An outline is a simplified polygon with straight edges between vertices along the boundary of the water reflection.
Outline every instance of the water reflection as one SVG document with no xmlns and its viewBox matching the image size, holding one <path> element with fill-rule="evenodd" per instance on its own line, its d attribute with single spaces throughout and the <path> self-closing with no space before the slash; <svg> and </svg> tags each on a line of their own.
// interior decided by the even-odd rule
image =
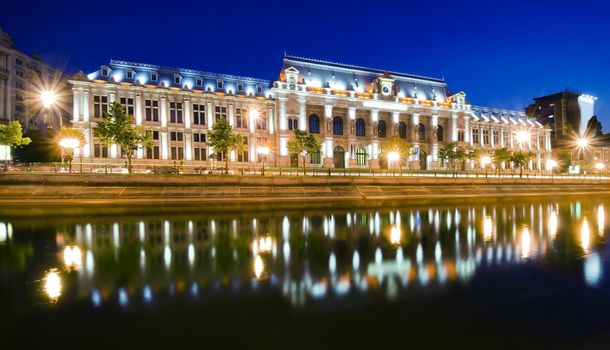
<svg viewBox="0 0 610 350">
<path fill-rule="evenodd" d="M 264 288 L 277 289 L 296 308 L 308 303 L 333 297 L 349 298 L 364 294 L 379 294 L 391 301 L 416 290 L 443 290 L 445 286 L 456 283 L 467 283 L 481 269 L 499 271 L 499 267 L 552 263 L 557 255 L 582 266 L 583 281 L 590 287 L 597 287 L 604 281 L 603 244 L 605 209 L 604 203 L 568 202 L 542 202 L 524 204 L 484 205 L 467 207 L 391 208 L 372 211 L 356 210 L 330 212 L 257 212 L 238 215 L 199 215 L 140 219 L 121 218 L 108 221 L 75 222 L 47 228 L 56 247 L 58 260 L 45 262 L 47 271 L 42 281 L 47 299 L 53 301 L 87 297 L 95 308 L 114 303 L 126 308 L 138 303 L 151 304 L 159 303 L 161 294 L 176 297 L 187 295 L 195 301 L 205 292 L 256 292 Z M 13 248 L 15 236 L 28 231 L 28 223 L 10 223 L 6 220 L 0 224 L 0 243 Z M 598 235 L 591 236 L 588 218 L 596 215 Z M 45 256 L 45 250 L 38 250 L 34 255 Z"/>
</svg>

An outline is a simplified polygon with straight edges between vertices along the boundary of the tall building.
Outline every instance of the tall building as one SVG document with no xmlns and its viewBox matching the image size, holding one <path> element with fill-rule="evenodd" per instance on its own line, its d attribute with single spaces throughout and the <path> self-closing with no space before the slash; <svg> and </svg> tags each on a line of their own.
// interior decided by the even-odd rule
<svg viewBox="0 0 610 350">
<path fill-rule="evenodd" d="M 0 123 L 6 123 L 19 120 L 24 129 L 34 129 L 45 130 L 49 128 L 56 129 L 64 122 L 60 118 L 68 119 L 69 111 L 58 108 L 44 108 L 40 100 L 40 95 L 43 90 L 51 88 L 60 96 L 67 85 L 62 81 L 63 73 L 47 64 L 37 56 L 25 54 L 14 47 L 11 36 L 0 28 Z"/>
<path fill-rule="evenodd" d="M 590 118 L 595 115 L 594 109 L 596 97 L 568 90 L 545 96 L 534 98 L 534 103 L 530 105 L 526 108 L 527 115 L 536 119 L 543 125 L 548 125 L 551 130 L 551 134 L 553 145 L 559 145 L 564 140 L 568 140 L 576 138 L 585 134 L 587 130 L 587 124 Z"/>
<path fill-rule="evenodd" d="M 446 166 L 438 156 L 440 148 L 451 141 L 463 146 L 480 148 L 485 154 L 502 147 L 532 151 L 535 155 L 529 165 L 530 169 L 544 169 L 551 150 L 550 130 L 522 112 L 470 106 L 464 92 L 450 93 L 446 81 L 439 79 L 285 55 L 275 81 L 120 61 L 112 61 L 89 75 L 79 74 L 70 81 L 73 88 L 73 123 L 84 130 L 87 142 L 81 153 L 85 161 L 113 161 L 123 157 L 117 146 L 107 148 L 94 138 L 93 127 L 104 115 L 110 103 L 119 101 L 135 119 L 135 124 L 144 126 L 152 132 L 155 145 L 149 150 L 138 151 L 135 161 L 144 164 L 181 161 L 191 164 L 205 164 L 214 150 L 207 144 L 207 132 L 219 118 L 228 119 L 231 125 L 244 136 L 245 150 L 239 154 L 230 153 L 230 159 L 240 165 L 256 165 L 258 146 L 268 146 L 271 150 L 268 162 L 280 166 L 297 166 L 298 156 L 289 152 L 288 143 L 295 129 L 306 130 L 317 137 L 322 145 L 321 152 L 308 155 L 306 161 L 309 166 L 344 168 L 387 168 L 388 164 L 381 152 L 386 141 L 395 135 L 414 145 L 414 154 L 401 165 L 413 169 L 436 169 Z M 476 161 L 466 167 L 478 166 Z"/>
</svg>

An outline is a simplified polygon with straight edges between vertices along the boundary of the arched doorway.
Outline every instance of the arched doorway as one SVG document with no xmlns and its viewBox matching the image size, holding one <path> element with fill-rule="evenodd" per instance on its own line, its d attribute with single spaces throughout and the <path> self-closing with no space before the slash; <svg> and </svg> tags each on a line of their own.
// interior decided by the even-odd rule
<svg viewBox="0 0 610 350">
<path fill-rule="evenodd" d="M 426 151 L 422 149 L 419 154 L 420 169 L 423 170 L 427 170 L 427 155 Z"/>
<path fill-rule="evenodd" d="M 340 146 L 336 146 L 334 149 L 333 160 L 334 158 L 334 167 L 337 168 L 345 168 L 345 150 Z"/>
</svg>

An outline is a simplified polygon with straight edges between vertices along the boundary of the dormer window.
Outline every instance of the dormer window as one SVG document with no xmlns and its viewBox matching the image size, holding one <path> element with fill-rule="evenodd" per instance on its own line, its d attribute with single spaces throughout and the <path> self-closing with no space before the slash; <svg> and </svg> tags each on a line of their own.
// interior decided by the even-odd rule
<svg viewBox="0 0 610 350">
<path fill-rule="evenodd" d="M 237 91 L 239 92 L 243 92 L 244 88 L 243 83 L 238 83 L 237 86 Z"/>
<path fill-rule="evenodd" d="M 128 69 L 126 72 L 126 78 L 129 79 L 133 79 L 134 75 L 134 71 L 132 69 Z"/>
<path fill-rule="evenodd" d="M 151 81 L 156 81 L 158 80 L 158 76 L 157 72 L 151 72 Z"/>
<path fill-rule="evenodd" d="M 200 87 L 200 85 L 201 87 L 203 82 L 202 78 L 196 78 L 196 86 Z"/>
<path fill-rule="evenodd" d="M 102 76 L 108 76 L 109 74 L 109 68 L 105 66 L 102 66 L 101 73 Z"/>
<path fill-rule="evenodd" d="M 223 89 L 224 87 L 224 82 L 221 80 L 217 80 L 217 89 Z"/>
<path fill-rule="evenodd" d="M 180 84 L 181 82 L 182 77 L 178 74 L 174 74 L 174 84 Z"/>
<path fill-rule="evenodd" d="M 257 84 L 256 88 L 257 94 L 262 94 L 262 86 L 261 84 Z"/>
</svg>

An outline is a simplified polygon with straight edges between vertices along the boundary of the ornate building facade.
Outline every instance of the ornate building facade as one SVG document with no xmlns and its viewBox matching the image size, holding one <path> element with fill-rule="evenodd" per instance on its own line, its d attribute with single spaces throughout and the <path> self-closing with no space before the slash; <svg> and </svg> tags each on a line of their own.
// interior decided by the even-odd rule
<svg viewBox="0 0 610 350">
<path fill-rule="evenodd" d="M 436 169 L 444 166 L 437 153 L 446 143 L 457 142 L 460 146 L 480 148 L 484 154 L 501 147 L 531 151 L 535 155 L 529 165 L 532 170 L 544 170 L 551 151 L 550 130 L 521 112 L 470 106 L 464 92 L 450 93 L 445 80 L 290 56 L 284 56 L 278 79 L 273 82 L 258 79 L 118 61 L 113 61 L 87 76 L 79 74 L 72 81 L 74 97 L 73 124 L 86 132 L 87 144 L 81 153 L 86 161 L 113 161 L 123 156 L 117 147 L 106 148 L 94 140 L 92 128 L 113 101 L 123 104 L 139 126 L 143 125 L 153 132 L 154 145 L 151 149 L 138 151 L 137 159 L 143 163 L 171 161 L 208 162 L 213 150 L 208 146 L 206 134 L 216 120 L 226 118 L 244 137 L 247 151 L 229 156 L 238 166 L 254 165 L 261 160 L 257 155 L 257 147 L 267 146 L 271 151 L 268 161 L 276 166 L 297 166 L 298 156 L 289 152 L 288 143 L 295 129 L 304 130 L 317 136 L 322 146 L 321 152 L 307 156 L 308 166 L 343 168 L 384 168 L 388 165 L 381 152 L 386 141 L 396 135 L 413 145 L 413 153 L 403 166 L 413 169 Z M 471 162 L 467 167 L 477 166 L 476 162 Z"/>
</svg>

